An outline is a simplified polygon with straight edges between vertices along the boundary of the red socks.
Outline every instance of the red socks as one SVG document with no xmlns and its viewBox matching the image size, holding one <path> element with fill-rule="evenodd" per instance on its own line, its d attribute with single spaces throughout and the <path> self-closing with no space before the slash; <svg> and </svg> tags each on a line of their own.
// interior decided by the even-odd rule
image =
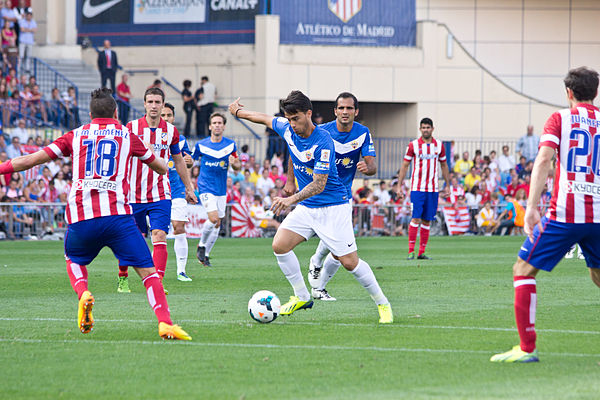
<svg viewBox="0 0 600 400">
<path fill-rule="evenodd" d="M 165 273 L 168 255 L 167 250 L 167 242 L 153 242 L 153 260 L 155 268 L 161 279 L 164 277 Z"/>
<path fill-rule="evenodd" d="M 421 224 L 420 231 L 420 237 L 419 256 L 423 254 L 425 251 L 426 246 L 429 238 L 430 230 L 430 225 L 427 225 Z"/>
<path fill-rule="evenodd" d="M 154 311 L 159 322 L 164 322 L 172 326 L 172 322 L 170 318 L 170 310 L 169 310 L 161 279 L 157 273 L 154 273 L 143 279 L 143 283 L 146 288 L 147 292 L 148 301 L 153 310 Z"/>
<path fill-rule="evenodd" d="M 119 269 L 118 276 L 121 277 L 128 277 L 128 266 L 120 266 L 119 264 Z"/>
<path fill-rule="evenodd" d="M 408 252 L 409 254 L 413 252 L 415 247 L 419 224 L 414 224 L 411 222 L 409 223 L 408 234 L 408 245 L 409 247 Z"/>
<path fill-rule="evenodd" d="M 534 351 L 536 347 L 536 342 L 535 321 L 537 300 L 536 287 L 536 282 L 535 277 L 525 276 L 514 276 L 515 300 L 514 304 L 517 327 L 520 338 L 520 346 L 522 350 L 529 353 Z"/>
<path fill-rule="evenodd" d="M 73 262 L 67 258 L 66 261 L 67 267 L 67 271 L 70 281 L 71 285 L 78 296 L 80 299 L 82 295 L 88 288 L 88 279 L 87 281 L 88 274 L 86 266 L 81 266 Z"/>
</svg>

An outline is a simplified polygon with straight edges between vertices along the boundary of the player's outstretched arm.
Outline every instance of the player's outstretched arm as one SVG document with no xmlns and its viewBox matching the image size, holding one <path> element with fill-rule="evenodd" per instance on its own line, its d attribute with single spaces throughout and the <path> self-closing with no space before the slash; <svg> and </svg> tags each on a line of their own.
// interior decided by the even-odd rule
<svg viewBox="0 0 600 400">
<path fill-rule="evenodd" d="M 237 98 L 236 100 L 229 105 L 229 109 L 230 113 L 238 118 L 245 119 L 252 122 L 263 124 L 272 130 L 272 121 L 274 117 L 267 114 L 262 113 L 254 111 L 244 110 L 244 105 L 239 102 L 241 98 Z"/>
<path fill-rule="evenodd" d="M 5 174 L 9 173 L 22 171 L 30 169 L 35 166 L 49 162 L 53 159 L 43 150 L 40 151 L 27 155 L 17 157 L 6 162 L 0 165 L 0 174 Z"/>
<path fill-rule="evenodd" d="M 277 215 L 291 205 L 302 201 L 310 197 L 317 195 L 323 191 L 327 182 L 328 174 L 313 174 L 313 181 L 307 185 L 299 192 L 289 197 L 284 198 L 276 197 L 274 198 L 271 210 Z"/>
</svg>

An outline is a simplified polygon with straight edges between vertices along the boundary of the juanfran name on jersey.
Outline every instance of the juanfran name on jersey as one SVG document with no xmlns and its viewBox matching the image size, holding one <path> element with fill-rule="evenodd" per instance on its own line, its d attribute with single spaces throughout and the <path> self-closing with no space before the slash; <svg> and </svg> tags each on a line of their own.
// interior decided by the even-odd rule
<svg viewBox="0 0 600 400">
<path fill-rule="evenodd" d="M 200 159 L 200 173 L 198 179 L 198 189 L 200 193 L 210 193 L 216 196 L 221 196 L 226 195 L 226 189 L 227 173 L 229 165 L 229 156 L 237 157 L 237 148 L 235 142 L 229 138 L 223 137 L 220 142 L 212 142 L 210 136 L 198 142 L 195 147 L 192 156 L 195 160 Z"/>
<path fill-rule="evenodd" d="M 328 131 L 333 140 L 336 154 L 335 161 L 339 177 L 347 188 L 351 197 L 351 191 L 352 183 L 356 173 L 356 166 L 359 161 L 361 156 L 376 156 L 375 150 L 369 129 L 364 125 L 354 122 L 350 132 L 338 132 L 336 120 L 320 125 L 324 129 Z"/>
<path fill-rule="evenodd" d="M 313 174 L 327 174 L 328 178 L 325 188 L 321 193 L 304 200 L 300 204 L 313 208 L 322 207 L 346 203 L 349 199 L 346 188 L 340 179 L 335 164 L 335 148 L 330 135 L 320 127 L 316 127 L 308 138 L 302 138 L 293 132 L 287 119 L 281 117 L 273 119 L 273 130 L 283 137 L 290 151 L 294 168 L 294 172 L 301 190 L 313 181 Z"/>
<path fill-rule="evenodd" d="M 595 106 L 581 103 L 572 109 L 564 109 L 553 114 L 546 123 L 540 141 L 540 147 L 545 146 L 557 150 L 557 163 L 551 201 L 547 214 L 549 218 L 559 222 L 572 223 L 600 223 L 600 134 L 598 130 L 600 123 L 600 111 Z"/>
</svg>

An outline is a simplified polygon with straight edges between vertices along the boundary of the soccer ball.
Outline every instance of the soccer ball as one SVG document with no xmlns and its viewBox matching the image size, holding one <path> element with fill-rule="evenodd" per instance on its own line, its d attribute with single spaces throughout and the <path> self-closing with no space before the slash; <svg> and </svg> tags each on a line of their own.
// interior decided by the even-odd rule
<svg viewBox="0 0 600 400">
<path fill-rule="evenodd" d="M 248 304 L 248 310 L 252 319 L 261 323 L 269 323 L 276 319 L 279 314 L 281 305 L 278 297 L 272 292 L 266 290 L 262 290 L 255 293 L 250 300 Z"/>
</svg>

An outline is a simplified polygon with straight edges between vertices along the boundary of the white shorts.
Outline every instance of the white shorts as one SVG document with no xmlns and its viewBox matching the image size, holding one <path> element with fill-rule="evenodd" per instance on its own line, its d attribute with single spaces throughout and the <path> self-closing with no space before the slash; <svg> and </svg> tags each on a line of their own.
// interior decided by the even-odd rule
<svg viewBox="0 0 600 400">
<path fill-rule="evenodd" d="M 317 235 L 326 246 L 336 256 L 343 256 L 351 253 L 357 250 L 352 221 L 352 206 L 348 203 L 338 205 L 318 208 L 309 208 L 299 204 L 283 221 L 280 228 L 287 229 L 302 236 L 307 240 L 315 234 Z"/>
<path fill-rule="evenodd" d="M 227 196 L 216 196 L 210 193 L 200 193 L 200 200 L 203 207 L 205 208 L 206 212 L 218 211 L 218 217 L 222 219 L 225 215 L 226 207 L 226 200 Z"/>
<path fill-rule="evenodd" d="M 182 198 L 172 199 L 171 214 L 171 221 L 179 221 L 188 222 L 187 211 L 187 201 Z"/>
</svg>

